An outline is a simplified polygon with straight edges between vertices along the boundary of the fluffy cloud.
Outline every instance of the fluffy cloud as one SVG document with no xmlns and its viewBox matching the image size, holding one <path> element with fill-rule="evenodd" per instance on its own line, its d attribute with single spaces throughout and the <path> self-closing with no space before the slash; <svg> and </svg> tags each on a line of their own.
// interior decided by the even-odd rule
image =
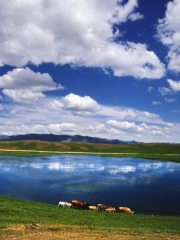
<svg viewBox="0 0 180 240">
<path fill-rule="evenodd" d="M 75 114 L 75 111 L 80 112 L 84 112 L 92 110 L 91 105 L 87 104 L 85 108 L 84 104 L 75 104 L 68 109 L 68 105 L 64 106 L 63 98 L 61 98 L 59 102 L 63 105 L 52 110 L 46 107 L 48 103 L 44 103 L 44 99 L 37 102 L 32 103 L 30 108 L 24 105 L 17 104 L 13 104 L 13 106 L 5 104 L 5 110 L 2 112 L 0 120 L 0 135 L 5 134 L 10 135 L 14 134 L 39 133 L 70 134 L 79 134 L 113 139 L 116 138 L 124 140 L 155 141 L 171 141 L 176 142 L 180 141 L 179 137 L 180 135 L 180 128 L 178 124 L 173 125 L 166 122 L 163 122 L 159 115 L 148 112 L 139 111 L 135 109 L 128 109 L 116 107 L 103 106 L 96 103 L 100 109 L 96 112 L 92 112 L 88 115 L 82 115 Z M 82 100 L 86 102 L 84 97 L 77 96 Z M 9 123 L 4 119 L 11 119 L 11 123 Z M 93 103 L 95 101 L 89 101 Z"/>
<path fill-rule="evenodd" d="M 128 140 L 139 139 L 139 141 L 163 141 L 170 138 L 172 138 L 174 142 L 180 132 L 176 130 L 177 131 L 172 132 L 173 125 L 163 121 L 159 115 L 145 111 L 140 111 L 136 109 L 115 107 L 107 106 L 98 104 L 95 100 L 88 96 L 83 97 L 74 94 L 70 94 L 66 96 L 58 99 L 40 99 L 36 102 L 32 102 L 30 107 L 27 108 L 27 105 L 15 103 L 11 105 L 4 103 L 4 110 L 1 115 L 0 122 L 0 135 L 5 134 L 9 135 L 22 133 L 50 133 L 61 134 L 65 133 L 70 134 L 77 134 L 101 137 L 116 139 Z M 11 124 L 10 124 L 4 119 L 11 119 Z"/>
<path fill-rule="evenodd" d="M 7 64 L 19 67 L 23 66 L 30 62 L 38 65 L 43 62 L 52 62 L 56 64 L 71 64 L 76 66 L 97 67 L 105 69 L 109 68 L 113 70 L 115 76 L 131 75 L 137 78 L 147 78 L 151 79 L 160 78 L 165 74 L 164 66 L 160 61 L 154 52 L 148 50 L 146 45 L 129 42 L 114 42 L 114 39 L 118 34 L 112 30 L 114 24 L 120 24 L 129 20 L 135 21 L 142 18 L 141 14 L 135 11 L 138 5 L 136 0 L 129 0 L 126 4 L 121 0 L 93 0 L 89 1 L 83 0 L 69 0 L 63 1 L 53 0 L 36 0 L 18 1 L 11 0 L 7 1 L 0 1 L 0 65 Z"/>
<path fill-rule="evenodd" d="M 163 142 L 166 138 L 168 142 L 171 139 L 175 140 L 180 133 L 180 128 L 178 124 L 167 127 L 167 126 L 148 125 L 144 123 L 138 125 L 133 122 L 120 122 L 113 120 L 109 121 L 104 124 L 95 125 L 93 126 L 79 125 L 72 123 L 64 123 L 46 124 L 48 125 L 43 124 L 25 125 L 26 124 L 16 125 L 12 124 L 0 125 L 0 135 L 6 135 L 19 134 L 20 131 L 22 134 L 33 133 L 44 133 L 65 134 L 77 134 L 101 137 L 112 138 L 112 139 L 119 138 L 126 140 L 140 139 L 147 142 L 152 141 L 163 140 Z"/>
<path fill-rule="evenodd" d="M 178 72 L 180 72 L 180 50 L 179 52 L 180 46 L 180 24 L 179 26 L 180 18 L 180 0 L 173 0 L 175 1 L 170 1 L 167 6 L 167 9 L 165 14 L 165 18 L 159 20 L 158 31 L 158 33 L 159 37 L 163 44 L 167 46 L 169 50 L 168 54 L 168 58 L 169 62 L 168 67 L 169 69 Z"/>
<path fill-rule="evenodd" d="M 144 18 L 144 16 L 142 14 L 138 13 L 132 13 L 129 17 L 130 20 L 133 21 L 139 20 Z"/>
<path fill-rule="evenodd" d="M 119 122 L 115 120 L 109 120 L 108 122 L 107 120 L 107 125 L 111 126 L 113 128 L 118 129 L 122 131 L 133 132 L 141 133 L 151 135 L 159 135 L 163 133 L 163 130 L 170 130 L 166 127 L 161 127 L 154 125 L 148 125 L 144 123 L 142 123 L 138 125 L 133 122 L 129 122 L 125 121 L 123 122 Z"/>
<path fill-rule="evenodd" d="M 0 103 L 0 111 L 4 110 L 3 109 L 3 107 Z"/>
<path fill-rule="evenodd" d="M 100 111 L 101 109 L 100 105 L 93 99 L 91 97 L 87 96 L 82 97 L 78 95 L 72 93 L 68 95 L 67 95 L 59 100 L 54 100 L 52 101 L 47 104 L 47 107 L 52 110 L 58 110 L 56 111 L 63 109 L 69 110 L 73 112 L 91 112 L 89 113 Z"/>
<path fill-rule="evenodd" d="M 180 91 L 180 82 L 171 80 L 172 79 L 167 79 L 168 83 L 169 83 L 171 88 L 175 91 Z"/>
<path fill-rule="evenodd" d="M 2 93 L 11 98 L 16 102 L 28 102 L 32 100 L 36 100 L 45 96 L 42 92 L 49 91 L 57 89 L 62 89 L 62 86 L 58 87 L 49 74 L 45 73 L 42 74 L 38 72 L 34 72 L 30 69 L 29 68 L 21 69 L 18 68 L 11 71 L 1 77 L 0 78 L 0 88 L 4 88 L 3 89 Z"/>
<path fill-rule="evenodd" d="M 180 130 L 178 128 L 179 124 L 174 125 L 172 124 L 167 124 L 166 126 L 160 125 L 155 125 L 143 123 L 139 124 L 137 124 L 133 122 L 129 122 L 127 121 L 123 122 L 112 120 L 111 120 L 107 122 L 106 129 L 108 125 L 109 126 L 112 128 L 108 131 L 115 133 L 113 134 L 121 135 L 125 134 L 127 140 L 127 136 L 128 136 L 132 139 L 136 138 L 138 139 L 139 138 L 143 140 L 146 139 L 145 141 L 153 141 L 149 139 L 159 139 L 160 141 L 164 141 L 164 139 L 177 139 L 180 132 Z"/>
<path fill-rule="evenodd" d="M 40 92 L 25 91 L 13 90 L 5 89 L 1 92 L 3 92 L 3 94 L 7 96 L 13 100 L 13 101 L 18 102 L 22 102 L 27 103 L 28 101 L 28 103 L 32 101 L 36 101 L 40 98 L 45 97 L 45 95 L 44 94 Z"/>
<path fill-rule="evenodd" d="M 106 118 L 110 118 L 110 119 L 114 118 L 116 120 L 128 120 L 141 122 L 158 123 L 163 123 L 163 122 L 158 114 L 151 113 L 146 111 L 140 111 L 135 109 L 127 108 L 128 109 L 117 107 L 112 107 L 102 106 L 102 110 L 99 112 L 98 113 L 99 116 Z"/>
<path fill-rule="evenodd" d="M 107 133 L 106 128 L 104 124 L 99 124 L 101 125 L 94 126 L 90 126 L 86 129 L 91 132 L 92 131 L 94 133 L 101 133 L 102 134 Z"/>
<path fill-rule="evenodd" d="M 171 80 L 172 79 L 167 79 L 168 84 L 169 82 L 170 88 L 164 87 L 159 87 L 158 91 L 162 96 L 171 95 L 175 94 L 176 92 L 180 91 L 180 82 Z M 166 98 L 165 98 L 165 101 L 171 103 L 177 100 L 174 99 Z"/>
<path fill-rule="evenodd" d="M 48 127 L 49 131 L 52 132 L 60 133 L 61 131 L 66 132 L 73 132 L 77 130 L 77 126 L 75 124 L 69 123 L 63 123 L 61 124 L 50 124 Z"/>
<path fill-rule="evenodd" d="M 138 125 L 133 122 L 126 122 L 128 121 L 123 122 L 119 122 L 114 120 L 111 120 L 107 122 L 107 125 L 111 126 L 112 128 L 127 132 L 131 133 L 129 132 L 137 133 L 138 136 L 140 132 L 145 139 L 146 134 L 148 136 L 161 135 L 166 134 L 170 131 L 170 127 L 160 127 L 156 125 L 148 125 L 144 123 L 142 123 Z M 112 132 L 112 129 L 111 130 Z"/>
<path fill-rule="evenodd" d="M 0 134 L 8 135 L 17 134 L 22 133 L 20 134 L 35 133 L 55 133 L 53 134 L 71 133 L 75 132 L 77 129 L 77 125 L 70 123 L 62 123 L 60 124 L 50 124 L 46 125 L 38 124 L 30 126 L 28 126 L 23 124 L 18 126 L 12 126 L 7 124 L 6 126 L 0 126 Z"/>
<path fill-rule="evenodd" d="M 123 5 L 119 4 L 123 2 L 123 0 L 121 0 L 117 2 L 119 3 L 115 9 L 114 15 L 112 20 L 110 21 L 114 23 L 119 23 L 126 22 L 128 18 L 129 19 L 133 21 L 135 21 L 139 19 L 143 18 L 143 14 L 142 16 L 139 12 L 134 12 L 136 7 L 138 7 L 138 3 L 137 0 L 130 0 L 126 3 L 128 4 Z"/>
<path fill-rule="evenodd" d="M 32 70 L 27 67 L 28 68 L 22 69 L 15 69 L 0 77 L 0 88 L 10 89 L 17 90 L 29 90 L 37 92 L 41 92 L 45 91 L 52 90 L 56 89 L 56 85 L 50 75 L 46 73 L 44 74 L 42 74 L 38 72 L 37 73 L 32 71 Z"/>
<path fill-rule="evenodd" d="M 88 96 L 81 97 L 72 93 L 63 98 L 63 103 L 65 108 L 74 111 L 83 111 L 94 112 L 100 110 L 100 107 L 97 102 L 90 97 Z"/>
<path fill-rule="evenodd" d="M 136 126 L 134 122 L 130 122 L 132 123 L 126 121 L 122 122 L 119 122 L 115 120 L 110 120 L 106 122 L 108 123 L 107 124 L 114 128 L 125 130 L 135 130 L 136 128 Z"/>
<path fill-rule="evenodd" d="M 144 123 L 142 123 L 138 125 L 133 122 L 126 122 L 128 121 L 123 122 L 119 122 L 114 120 L 109 120 L 111 121 L 107 121 L 107 125 L 111 126 L 113 128 L 118 129 L 122 131 L 129 132 L 134 132 L 143 134 L 145 137 L 145 133 L 146 134 L 150 136 L 159 135 L 163 135 L 161 134 L 166 133 L 170 131 L 170 127 L 160 127 L 156 125 L 148 125 Z"/>
<path fill-rule="evenodd" d="M 75 124 L 69 123 L 62 123 L 60 124 L 50 124 L 46 126 L 44 125 L 40 125 L 42 124 L 35 125 L 31 127 L 30 131 L 36 133 L 56 133 L 54 134 L 68 133 L 76 131 L 77 127 Z"/>
<path fill-rule="evenodd" d="M 167 123 L 163 121 L 159 115 L 157 114 L 146 111 L 140 111 L 136 109 L 130 108 L 125 108 L 114 106 L 108 106 L 97 103 L 94 99 L 89 96 L 81 96 L 73 94 L 69 94 L 64 97 L 53 99 L 55 98 L 41 98 L 37 101 L 31 102 L 31 104 L 28 108 L 27 105 L 19 104 L 4 104 L 6 111 L 4 111 L 4 117 L 12 119 L 14 125 L 19 124 L 29 123 L 30 124 L 34 123 L 38 124 L 41 122 L 48 124 L 55 124 L 59 122 L 68 122 L 73 123 L 84 126 L 86 123 L 87 127 L 91 126 L 104 124 L 104 122 L 111 120 L 121 121 L 123 122 L 127 121 L 132 122 L 142 122 L 154 124 L 162 124 L 167 125 Z M 1 118 L 0 123 L 1 125 L 4 121 Z"/>
<path fill-rule="evenodd" d="M 55 100 L 48 102 L 46 105 L 47 108 L 54 111 L 58 111 L 62 109 L 63 107 L 63 103 L 60 101 L 55 99 Z"/>
<path fill-rule="evenodd" d="M 81 96 L 71 93 L 71 94 L 65 96 L 57 100 L 57 99 L 52 100 L 45 103 L 45 108 L 49 109 L 50 111 L 63 112 L 64 115 L 68 113 L 68 112 L 73 114 L 73 116 L 79 116 L 98 118 L 109 119 L 110 118 L 125 120 L 139 121 L 155 123 L 163 123 L 163 122 L 158 114 L 151 113 L 146 111 L 139 111 L 135 109 L 128 108 L 114 107 L 107 106 L 98 104 L 95 100 L 88 96 L 81 97 Z"/>
</svg>

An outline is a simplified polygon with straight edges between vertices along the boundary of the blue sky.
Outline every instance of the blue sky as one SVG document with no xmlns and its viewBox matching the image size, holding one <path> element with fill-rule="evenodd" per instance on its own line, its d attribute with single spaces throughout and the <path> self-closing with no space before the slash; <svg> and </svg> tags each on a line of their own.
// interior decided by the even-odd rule
<svg viewBox="0 0 180 240">
<path fill-rule="evenodd" d="M 7 135 L 33 133 L 77 134 L 126 140 L 132 140 L 148 142 L 180 142 L 180 109 L 179 105 L 180 97 L 180 24 L 180 0 L 169 1 L 165 0 L 158 1 L 130 0 L 125 1 L 105 0 L 93 0 L 89 2 L 85 0 L 68 0 L 63 3 L 57 0 L 53 1 L 47 0 L 10 1 L 6 2 L 0 0 L 0 135 Z"/>
</svg>

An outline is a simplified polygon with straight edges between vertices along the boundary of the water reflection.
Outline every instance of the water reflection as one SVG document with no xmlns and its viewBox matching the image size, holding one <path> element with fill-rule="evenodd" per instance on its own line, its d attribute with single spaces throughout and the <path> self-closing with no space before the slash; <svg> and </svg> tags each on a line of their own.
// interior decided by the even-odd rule
<svg viewBox="0 0 180 240">
<path fill-rule="evenodd" d="M 105 202 L 110 205 L 118 206 L 119 204 L 132 206 L 140 212 L 147 213 L 172 214 L 180 214 L 180 209 L 179 205 L 180 197 L 180 164 L 171 162 L 152 161 L 142 159 L 120 158 L 104 158 L 97 156 L 82 156 L 64 155 L 62 156 L 38 157 L 24 157 L 20 158 L 14 157 L 0 157 L 0 193 L 29 200 L 56 203 L 60 200 L 69 201 L 76 198 L 91 202 L 94 204 L 101 202 Z M 168 211 L 167 206 L 171 206 Z M 176 211 L 172 207 L 176 207 Z"/>
</svg>

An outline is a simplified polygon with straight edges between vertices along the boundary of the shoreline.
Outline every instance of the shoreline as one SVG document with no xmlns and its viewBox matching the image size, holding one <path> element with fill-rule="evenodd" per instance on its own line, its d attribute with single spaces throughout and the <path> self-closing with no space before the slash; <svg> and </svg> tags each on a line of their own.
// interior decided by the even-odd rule
<svg viewBox="0 0 180 240">
<path fill-rule="evenodd" d="M 131 153 L 125 152 L 117 153 L 119 152 L 89 152 L 69 151 L 52 151 L 42 150 L 18 149 L 0 149 L 0 156 L 4 156 L 27 157 L 49 156 L 56 155 L 89 155 L 106 157 L 129 158 L 138 158 L 151 160 L 160 161 L 166 161 L 166 162 L 170 161 L 180 163 L 180 154 L 178 153 L 159 153 L 161 154 L 153 153 L 140 153 L 136 152 Z"/>
</svg>

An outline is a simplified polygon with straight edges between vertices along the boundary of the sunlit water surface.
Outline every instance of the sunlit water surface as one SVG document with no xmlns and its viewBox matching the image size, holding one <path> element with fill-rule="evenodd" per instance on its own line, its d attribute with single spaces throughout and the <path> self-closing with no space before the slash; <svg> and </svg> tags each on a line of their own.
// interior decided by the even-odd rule
<svg viewBox="0 0 180 240">
<path fill-rule="evenodd" d="M 105 158 L 97 156 L 67 155 L 60 156 L 34 157 L 10 157 L 0 156 L 0 194 L 16 197 L 20 199 L 50 203 L 56 204 L 60 201 L 66 201 L 71 202 L 71 200 L 76 199 L 89 202 L 93 205 L 100 203 L 116 207 L 125 206 L 132 208 L 137 213 L 153 214 L 172 215 L 180 215 L 180 164 L 171 162 L 154 161 L 141 159 L 123 158 Z"/>
</svg>

